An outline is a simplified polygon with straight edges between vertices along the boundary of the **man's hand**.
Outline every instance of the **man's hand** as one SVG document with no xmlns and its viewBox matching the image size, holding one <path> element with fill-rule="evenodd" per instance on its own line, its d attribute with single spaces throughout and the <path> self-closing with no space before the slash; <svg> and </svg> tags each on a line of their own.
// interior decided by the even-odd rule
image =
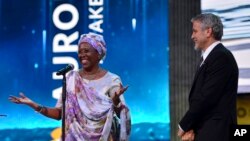
<svg viewBox="0 0 250 141">
<path fill-rule="evenodd" d="M 181 140 L 184 141 L 194 141 L 194 139 L 195 135 L 193 130 L 189 130 L 189 131 L 184 133 L 181 137 Z"/>
<path fill-rule="evenodd" d="M 181 129 L 179 128 L 177 135 L 180 137 L 181 137 L 186 133 Z"/>
</svg>

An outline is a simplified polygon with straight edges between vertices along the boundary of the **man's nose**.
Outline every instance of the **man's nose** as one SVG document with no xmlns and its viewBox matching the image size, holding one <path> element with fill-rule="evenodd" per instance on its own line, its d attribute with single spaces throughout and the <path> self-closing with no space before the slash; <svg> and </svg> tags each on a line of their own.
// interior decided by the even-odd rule
<svg viewBox="0 0 250 141">
<path fill-rule="evenodd" d="M 194 39 L 194 35 L 192 33 L 191 38 L 192 39 Z"/>
</svg>

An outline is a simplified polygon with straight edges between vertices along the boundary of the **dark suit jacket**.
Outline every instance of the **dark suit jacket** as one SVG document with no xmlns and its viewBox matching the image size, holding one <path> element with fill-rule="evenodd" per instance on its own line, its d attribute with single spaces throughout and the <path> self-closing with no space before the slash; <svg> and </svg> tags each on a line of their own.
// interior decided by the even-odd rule
<svg viewBox="0 0 250 141">
<path fill-rule="evenodd" d="M 181 128 L 185 131 L 192 129 L 194 130 L 196 135 L 195 138 L 196 141 L 228 141 L 229 139 L 230 126 L 237 123 L 236 118 L 236 101 L 238 82 L 238 69 L 237 64 L 231 52 L 227 49 L 220 43 L 212 50 L 205 60 L 202 66 L 198 70 L 195 75 L 189 96 L 189 109 L 185 115 L 182 119 L 179 124 Z"/>
</svg>

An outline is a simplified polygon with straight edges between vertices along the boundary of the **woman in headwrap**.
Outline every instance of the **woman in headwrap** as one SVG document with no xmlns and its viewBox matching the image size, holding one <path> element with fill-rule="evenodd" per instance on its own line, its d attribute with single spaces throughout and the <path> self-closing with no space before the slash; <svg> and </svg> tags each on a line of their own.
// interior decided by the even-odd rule
<svg viewBox="0 0 250 141">
<path fill-rule="evenodd" d="M 78 45 L 78 58 L 82 65 L 82 69 L 75 71 L 71 71 L 67 76 L 67 93 L 65 115 L 65 141 L 117 141 L 121 140 L 125 141 L 129 139 L 131 124 L 130 116 L 128 107 L 126 105 L 124 98 L 122 94 L 126 91 L 128 87 L 124 87 L 122 86 L 120 77 L 108 71 L 103 69 L 99 66 L 99 62 L 106 56 L 106 45 L 102 36 L 94 33 L 87 34 L 83 34 L 80 39 Z M 19 104 L 25 104 L 31 107 L 35 110 L 48 117 L 56 119 L 61 119 L 62 107 L 62 102 L 61 97 L 58 101 L 55 108 L 51 108 L 39 105 L 27 97 L 22 93 L 20 93 L 20 97 L 10 96 L 9 99 L 13 102 Z"/>
</svg>

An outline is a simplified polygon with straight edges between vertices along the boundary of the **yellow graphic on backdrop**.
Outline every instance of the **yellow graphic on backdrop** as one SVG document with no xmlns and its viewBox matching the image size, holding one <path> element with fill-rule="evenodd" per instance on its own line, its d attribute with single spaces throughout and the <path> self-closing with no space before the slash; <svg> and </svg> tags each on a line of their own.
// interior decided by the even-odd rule
<svg viewBox="0 0 250 141">
<path fill-rule="evenodd" d="M 62 134 L 61 132 L 61 128 L 57 128 L 55 129 L 51 132 L 51 136 L 53 140 L 51 141 L 60 141 L 60 138 Z"/>
</svg>

